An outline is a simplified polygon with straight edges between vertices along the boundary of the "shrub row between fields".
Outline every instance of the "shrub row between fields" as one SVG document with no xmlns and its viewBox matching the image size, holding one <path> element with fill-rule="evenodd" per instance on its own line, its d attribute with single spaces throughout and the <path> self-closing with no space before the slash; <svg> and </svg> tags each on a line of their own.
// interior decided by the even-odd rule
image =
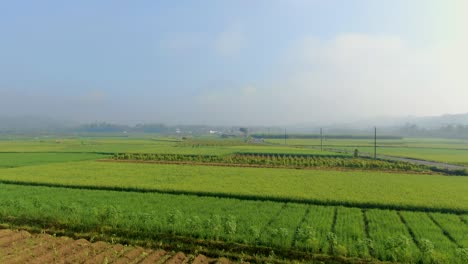
<svg viewBox="0 0 468 264">
<path fill-rule="evenodd" d="M 223 156 L 207 155 L 160 154 L 135 153 L 121 153 L 113 155 L 113 159 L 118 160 L 152 161 L 167 162 L 185 162 L 208 163 L 236 164 L 256 165 L 260 166 L 277 167 L 309 168 L 311 167 L 334 168 L 342 168 L 369 169 L 373 170 L 377 169 L 386 170 L 407 171 L 426 172 L 431 171 L 428 166 L 411 164 L 406 162 L 396 161 L 377 160 L 364 158 L 355 158 L 350 156 L 338 155 L 317 155 L 295 154 L 253 153 L 237 153 L 230 155 Z"/>
</svg>

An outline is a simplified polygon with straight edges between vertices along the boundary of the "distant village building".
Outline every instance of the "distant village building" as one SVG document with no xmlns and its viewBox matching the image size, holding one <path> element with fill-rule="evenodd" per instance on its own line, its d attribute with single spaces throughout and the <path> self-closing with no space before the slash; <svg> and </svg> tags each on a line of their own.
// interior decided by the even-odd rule
<svg viewBox="0 0 468 264">
<path fill-rule="evenodd" d="M 261 144 L 259 143 L 264 143 L 264 139 L 262 138 L 252 138 L 250 142 L 252 143 L 256 143 Z"/>
</svg>

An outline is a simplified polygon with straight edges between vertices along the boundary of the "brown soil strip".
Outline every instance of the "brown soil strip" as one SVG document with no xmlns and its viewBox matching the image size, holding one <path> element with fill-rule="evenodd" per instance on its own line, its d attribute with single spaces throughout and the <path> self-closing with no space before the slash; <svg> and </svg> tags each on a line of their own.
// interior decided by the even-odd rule
<svg viewBox="0 0 468 264">
<path fill-rule="evenodd" d="M 0 247 L 2 247 L 10 245 L 14 242 L 28 237 L 31 235 L 27 232 L 23 231 L 18 231 L 20 232 L 14 232 L 1 238 L 0 239 Z"/>
<path fill-rule="evenodd" d="M 53 243 L 61 243 L 64 245 L 74 240 L 68 239 L 58 239 L 60 240 L 55 242 L 52 236 L 43 234 L 45 235 L 35 237 L 31 237 L 29 241 L 26 241 L 26 246 L 20 251 L 15 254 L 10 255 L 9 258 L 4 259 L 4 263 L 28 263 L 37 258 L 49 252 L 44 250 L 49 245 L 53 245 Z M 33 246 L 30 245 L 33 244 Z"/>
<path fill-rule="evenodd" d="M 97 241 L 99 242 L 92 243 L 89 248 L 90 248 L 90 256 L 95 256 L 101 253 L 107 249 L 108 247 L 109 249 L 109 244 L 106 243 L 101 241 Z"/>
<path fill-rule="evenodd" d="M 103 263 L 107 262 L 110 263 L 117 258 L 128 249 L 125 246 L 118 244 L 117 245 L 109 246 L 103 251 L 99 254 L 96 255 L 91 258 L 89 258 L 83 263 L 92 264 Z M 100 242 L 104 244 L 106 243 L 102 242 Z"/>
<path fill-rule="evenodd" d="M 136 247 L 138 248 L 134 248 L 128 251 L 123 255 L 117 259 L 114 263 L 117 264 L 126 264 L 132 262 L 132 261 L 141 257 L 144 251 L 144 249 L 140 247 Z"/>
<path fill-rule="evenodd" d="M 109 244 L 102 242 L 97 242 L 97 243 L 82 245 L 82 247 L 78 249 L 72 254 L 66 257 L 65 259 L 65 263 L 78 263 L 90 258 L 100 253 L 108 248 Z"/>
<path fill-rule="evenodd" d="M 147 258 L 148 256 L 154 252 L 153 250 L 149 249 L 144 249 L 139 256 L 137 256 L 130 261 L 129 264 L 135 264 L 139 263 L 143 260 Z"/>
<path fill-rule="evenodd" d="M 35 240 L 31 239 L 31 237 L 30 236 L 20 240 L 18 240 L 4 246 L 5 247 L 0 247 L 1 257 L 0 259 L 0 263 L 2 263 L 8 259 L 10 259 L 18 256 L 19 255 L 28 253 L 30 249 L 36 247 L 39 242 Z"/>
<path fill-rule="evenodd" d="M 150 264 L 156 263 L 156 261 L 160 260 L 166 253 L 166 251 L 162 250 L 157 250 L 152 252 L 151 252 L 148 256 L 139 262 L 137 263 L 142 264 Z"/>
<path fill-rule="evenodd" d="M 211 262 L 213 263 L 220 264 L 229 264 L 232 262 L 228 259 L 226 258 L 222 258 L 222 257 L 217 260 Z"/>
<path fill-rule="evenodd" d="M 33 252 L 33 256 L 37 256 L 29 263 L 58 263 L 61 257 L 59 253 L 59 250 L 64 247 L 69 243 L 74 240 L 63 238 L 55 238 L 49 235 L 45 235 L 38 241 L 41 246 L 37 248 Z"/>
<path fill-rule="evenodd" d="M 83 239 L 76 240 L 70 239 L 68 239 L 67 243 L 66 243 L 61 247 L 56 250 L 58 251 L 53 253 L 57 256 L 57 263 L 66 263 L 67 258 L 68 258 L 81 251 L 82 249 L 90 244 L 89 242 Z"/>
<path fill-rule="evenodd" d="M 168 252 L 160 258 L 157 262 L 148 262 L 153 264 L 155 263 L 158 264 L 162 264 L 166 262 L 166 261 L 172 257 L 173 253 L 169 252 Z"/>
<path fill-rule="evenodd" d="M 85 247 L 82 251 L 75 255 L 78 256 L 86 256 L 86 257 L 82 259 L 88 259 L 94 257 L 102 252 L 106 251 L 109 247 L 109 244 L 99 241 L 98 242 L 91 244 Z"/>
<path fill-rule="evenodd" d="M 163 250 L 155 250 L 145 249 L 141 247 L 128 247 L 120 244 L 114 245 L 103 242 L 90 243 L 89 241 L 83 239 L 75 240 L 65 237 L 56 237 L 46 234 L 32 235 L 25 231 L 2 230 L 0 230 L 3 235 L 2 240 L 3 245 L 0 249 L 0 263 L 4 264 L 23 263 L 39 264 L 46 263 L 54 263 L 58 264 L 73 263 L 88 263 L 92 264 L 111 263 L 121 264 L 132 263 L 152 263 L 185 264 L 190 262 L 199 264 L 208 263 L 231 263 L 225 258 L 213 259 L 200 255 L 196 257 L 188 256 L 181 252 L 175 254 L 167 252 Z"/>
<path fill-rule="evenodd" d="M 192 264 L 208 264 L 212 261 L 210 259 L 203 255 L 198 255 L 197 258 L 196 256 L 192 262 Z"/>
<path fill-rule="evenodd" d="M 164 263 L 167 264 L 183 264 L 187 263 L 188 258 L 186 257 L 184 253 L 180 252 L 179 252 L 173 256 L 168 260 Z"/>
<path fill-rule="evenodd" d="M 7 229 L 0 229 L 0 238 L 7 236 L 13 233 L 14 231 Z"/>
<path fill-rule="evenodd" d="M 18 245 L 17 246 L 14 242 L 11 246 L 7 247 L 4 247 L 0 248 L 0 263 L 4 263 L 6 260 L 14 258 L 18 256 L 19 255 L 24 255 L 28 253 L 29 249 L 29 247 L 33 247 L 37 245 L 35 244 L 26 242 Z"/>
</svg>

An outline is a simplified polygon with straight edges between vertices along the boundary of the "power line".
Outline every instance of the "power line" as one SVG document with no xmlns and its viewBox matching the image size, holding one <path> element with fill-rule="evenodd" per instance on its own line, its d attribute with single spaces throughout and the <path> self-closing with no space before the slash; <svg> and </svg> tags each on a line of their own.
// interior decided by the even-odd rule
<svg viewBox="0 0 468 264">
<path fill-rule="evenodd" d="M 321 151 L 323 151 L 323 137 L 322 128 L 320 128 L 320 137 Z"/>
<path fill-rule="evenodd" d="M 286 145 L 287 144 L 286 139 L 287 141 L 287 131 L 285 127 L 285 129 L 284 132 L 285 130 L 284 135 L 284 144 Z"/>
<path fill-rule="evenodd" d="M 377 129 L 378 128 L 374 127 L 374 159 L 377 159 Z"/>
</svg>

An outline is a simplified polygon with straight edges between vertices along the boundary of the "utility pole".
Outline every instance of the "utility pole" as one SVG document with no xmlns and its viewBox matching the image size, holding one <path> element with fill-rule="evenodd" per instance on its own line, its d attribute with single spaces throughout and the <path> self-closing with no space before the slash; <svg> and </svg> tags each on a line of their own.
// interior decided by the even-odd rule
<svg viewBox="0 0 468 264">
<path fill-rule="evenodd" d="M 284 135 L 284 143 L 286 146 L 287 142 L 286 139 L 287 141 L 287 131 L 285 127 L 285 129 L 284 132 L 285 130 Z"/>
<path fill-rule="evenodd" d="M 377 159 L 377 129 L 378 128 L 374 127 L 374 159 Z"/>
<path fill-rule="evenodd" d="M 321 151 L 323 151 L 323 137 L 322 128 L 320 128 L 320 137 Z"/>
</svg>

